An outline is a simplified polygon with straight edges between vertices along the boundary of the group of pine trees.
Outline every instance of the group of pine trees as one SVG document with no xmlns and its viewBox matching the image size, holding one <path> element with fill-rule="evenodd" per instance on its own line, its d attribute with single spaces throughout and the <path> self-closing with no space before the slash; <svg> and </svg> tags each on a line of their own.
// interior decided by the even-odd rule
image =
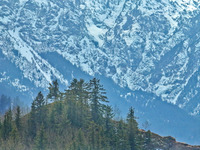
<svg viewBox="0 0 200 150">
<path fill-rule="evenodd" d="M 134 109 L 131 107 L 127 116 L 126 120 L 117 121 L 113 119 L 114 115 L 112 107 L 108 105 L 108 101 L 105 90 L 98 79 L 95 78 L 86 83 L 83 79 L 78 80 L 74 79 L 68 88 L 65 92 L 60 92 L 57 80 L 53 81 L 54 82 L 48 86 L 49 94 L 45 97 L 40 91 L 32 103 L 30 113 L 29 113 L 22 117 L 21 114 L 21 110 L 19 106 L 8 110 L 0 121 L 0 149 L 11 150 L 53 150 L 138 150 L 143 149 L 145 145 L 150 144 L 151 138 L 151 134 L 149 131 L 145 135 L 140 132 L 138 128 L 138 124 L 134 115 Z"/>
</svg>

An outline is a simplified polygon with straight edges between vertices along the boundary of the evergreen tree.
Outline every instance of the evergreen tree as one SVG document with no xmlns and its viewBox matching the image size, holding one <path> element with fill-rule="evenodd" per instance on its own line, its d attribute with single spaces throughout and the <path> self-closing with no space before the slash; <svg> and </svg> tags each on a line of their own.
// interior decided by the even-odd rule
<svg viewBox="0 0 200 150">
<path fill-rule="evenodd" d="M 31 111 L 29 115 L 28 122 L 28 132 L 29 138 L 30 136 L 32 140 L 36 135 L 36 110 L 35 101 L 33 101 L 31 107 Z"/>
<path fill-rule="evenodd" d="M 89 133 L 88 131 L 89 137 L 89 138 L 91 145 L 91 149 L 94 150 L 99 150 L 101 148 L 102 140 L 103 138 L 104 140 L 102 127 L 96 124 L 92 121 L 90 124 L 89 129 Z"/>
<path fill-rule="evenodd" d="M 83 79 L 79 79 L 81 80 L 77 82 L 76 89 L 77 91 L 75 92 L 77 96 L 76 99 L 78 101 L 77 104 L 78 111 L 78 115 L 77 119 L 79 120 L 79 126 L 81 127 L 87 125 L 87 121 L 88 122 L 90 118 L 89 107 L 89 96 L 88 85 Z"/>
<path fill-rule="evenodd" d="M 2 127 L 1 117 L 0 120 L 0 140 L 2 137 L 2 131 L 3 125 Z"/>
<path fill-rule="evenodd" d="M 85 137 L 82 130 L 80 129 L 79 128 L 78 134 L 76 140 L 77 146 L 77 150 L 82 150 L 87 149 L 86 142 L 85 141 Z"/>
<path fill-rule="evenodd" d="M 44 130 L 44 126 L 41 126 L 41 127 L 37 134 L 35 144 L 36 150 L 45 150 L 46 148 L 46 139 Z"/>
<path fill-rule="evenodd" d="M 20 106 L 17 106 L 16 110 L 15 119 L 15 124 L 18 131 L 22 130 L 21 129 L 21 111 Z"/>
<path fill-rule="evenodd" d="M 63 112 L 67 110 L 64 110 L 64 106 L 62 101 L 56 101 L 56 103 L 55 101 L 53 105 L 52 103 L 52 108 L 51 108 L 49 117 L 48 128 L 52 128 L 58 131 L 60 129 L 58 129 L 61 125 L 62 127 L 64 123 L 65 125 L 68 121 L 67 119 L 68 115 L 67 117 L 67 113 Z"/>
<path fill-rule="evenodd" d="M 35 101 L 35 104 L 36 110 L 40 110 L 45 104 L 45 100 L 43 95 L 41 91 L 40 91 L 34 101 Z"/>
<path fill-rule="evenodd" d="M 40 91 L 34 101 L 36 113 L 37 122 L 40 126 L 42 123 L 45 123 L 46 117 L 46 110 L 44 106 L 45 104 L 45 100 L 43 94 L 40 92 L 42 91 Z"/>
<path fill-rule="evenodd" d="M 111 107 L 107 105 L 105 109 L 105 131 L 107 136 L 111 138 L 112 138 L 112 137 L 114 133 L 113 127 L 114 128 L 112 120 L 114 115 L 112 111 L 112 108 Z"/>
<path fill-rule="evenodd" d="M 116 146 L 118 150 L 130 150 L 130 146 L 129 144 L 128 138 L 127 134 L 128 136 L 127 125 L 123 120 L 120 120 L 117 125 L 116 141 Z"/>
<path fill-rule="evenodd" d="M 88 89 L 88 85 L 89 84 L 85 83 L 86 82 L 82 79 L 81 78 L 79 82 L 77 79 L 73 79 L 73 80 L 70 86 L 69 85 L 69 89 L 73 94 L 74 96 L 75 94 L 75 100 L 81 102 L 79 103 L 87 105 L 88 103 L 89 94 Z"/>
<path fill-rule="evenodd" d="M 138 124 L 134 115 L 134 109 L 131 107 L 128 114 L 127 118 L 128 128 L 128 138 L 130 146 L 130 149 L 133 150 L 137 150 L 139 147 L 138 140 L 137 142 L 138 138 Z"/>
<path fill-rule="evenodd" d="M 14 144 L 18 144 L 16 143 L 19 142 L 19 133 L 15 125 L 12 129 L 12 130 L 10 134 L 10 136 Z"/>
<path fill-rule="evenodd" d="M 89 86 L 90 92 L 90 101 L 91 109 L 92 119 L 93 119 L 95 123 L 102 124 L 103 118 L 102 118 L 104 110 L 105 110 L 106 106 L 104 103 L 108 102 L 107 99 L 108 98 L 104 95 L 106 94 L 104 87 L 103 89 L 103 85 L 100 84 L 100 80 L 99 80 L 95 78 L 91 79 L 93 80 L 90 80 Z"/>
<path fill-rule="evenodd" d="M 59 90 L 59 85 L 57 80 L 55 80 L 51 83 L 53 84 L 49 83 L 49 89 L 48 87 L 49 91 L 49 92 L 47 96 L 47 99 L 51 99 L 53 101 L 59 100 L 60 96 L 61 96 L 61 92 Z"/>
<path fill-rule="evenodd" d="M 3 127 L 3 138 L 6 139 L 9 137 L 10 133 L 12 130 L 12 114 L 11 107 L 6 113 L 4 116 Z"/>
<path fill-rule="evenodd" d="M 81 127 L 86 125 L 89 119 L 89 107 L 88 103 L 89 93 L 87 89 L 87 85 L 82 78 L 79 82 L 77 79 L 74 79 L 69 87 L 69 88 L 66 92 L 65 96 L 66 96 L 65 100 L 66 100 L 68 106 L 68 114 L 72 123 L 73 123 L 78 126 Z"/>
<path fill-rule="evenodd" d="M 72 91 L 68 90 L 66 90 L 65 97 L 65 101 L 67 108 L 66 107 L 67 111 L 66 116 L 67 114 L 69 121 L 73 124 L 71 125 L 75 125 L 79 124 L 76 122 L 78 122 L 77 117 L 77 110 L 78 112 L 76 105 L 75 96 Z"/>
</svg>

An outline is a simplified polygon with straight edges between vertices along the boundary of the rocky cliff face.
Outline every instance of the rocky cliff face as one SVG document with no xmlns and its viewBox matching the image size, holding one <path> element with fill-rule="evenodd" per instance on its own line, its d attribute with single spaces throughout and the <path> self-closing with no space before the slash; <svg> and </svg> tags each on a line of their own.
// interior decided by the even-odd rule
<svg viewBox="0 0 200 150">
<path fill-rule="evenodd" d="M 74 74 L 66 64 L 70 63 L 74 67 L 83 71 L 87 74 L 93 76 L 100 76 L 104 78 L 109 78 L 122 88 L 122 93 L 116 91 L 120 97 L 128 100 L 127 96 L 138 101 L 136 103 L 145 109 L 151 103 L 149 110 L 156 105 L 156 109 L 162 110 L 164 104 L 155 105 L 155 99 L 161 101 L 165 101 L 174 105 L 178 108 L 183 109 L 188 115 L 199 116 L 200 106 L 199 100 L 200 90 L 199 77 L 200 71 L 199 67 L 200 57 L 200 29 L 199 25 L 200 21 L 200 7 L 197 0 L 153 0 L 149 1 L 141 0 L 138 1 L 134 0 L 97 0 L 93 1 L 89 0 L 69 0 L 65 1 L 51 0 L 0 0 L 0 7 L 0 84 L 1 91 L 9 93 L 10 89 L 14 88 L 23 93 L 28 93 L 33 96 L 36 87 L 40 89 L 46 88 L 53 79 L 58 79 L 62 85 L 67 85 L 69 80 L 74 77 Z"/>
</svg>

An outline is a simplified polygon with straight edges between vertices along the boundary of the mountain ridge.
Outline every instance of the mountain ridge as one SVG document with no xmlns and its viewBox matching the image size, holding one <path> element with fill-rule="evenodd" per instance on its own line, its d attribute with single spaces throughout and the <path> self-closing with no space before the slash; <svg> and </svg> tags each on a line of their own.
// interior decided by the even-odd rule
<svg viewBox="0 0 200 150">
<path fill-rule="evenodd" d="M 197 0 L 187 1 L 189 0 L 150 1 L 152 2 L 127 0 L 119 1 L 93 1 L 85 0 L 67 1 L 45 0 L 41 1 L 35 0 L 2 0 L 0 3 L 0 47 L 2 54 L 0 55 L 1 69 L 0 77 L 1 89 L 6 92 L 11 88 L 17 89 L 23 93 L 29 93 L 33 97 L 36 92 L 36 88 L 45 89 L 53 79 L 58 79 L 63 86 L 67 86 L 73 75 L 73 72 L 65 72 L 64 67 L 52 66 L 49 60 L 44 58 L 44 55 L 48 55 L 53 52 L 57 54 L 54 56 L 58 58 L 63 57 L 62 63 L 66 63 L 70 62 L 76 69 L 71 68 L 75 71 L 80 69 L 91 76 L 100 76 L 111 79 L 122 88 L 122 93 L 116 91 L 113 93 L 118 93 L 118 99 L 122 94 L 122 98 L 127 102 L 127 95 L 132 95 L 128 101 L 134 101 L 140 96 L 134 94 L 138 91 L 142 91 L 146 104 L 152 99 L 166 101 L 175 105 L 194 117 L 199 117 L 200 105 L 198 101 L 200 95 L 199 72 L 200 53 L 199 14 L 199 5 Z M 149 98 L 148 93 L 154 95 Z M 9 66 L 11 70 L 6 69 Z"/>
</svg>

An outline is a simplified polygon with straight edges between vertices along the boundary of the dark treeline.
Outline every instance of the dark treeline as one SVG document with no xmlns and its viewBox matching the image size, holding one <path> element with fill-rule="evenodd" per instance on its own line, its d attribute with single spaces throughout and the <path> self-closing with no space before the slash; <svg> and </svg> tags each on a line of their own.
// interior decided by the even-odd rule
<svg viewBox="0 0 200 150">
<path fill-rule="evenodd" d="M 151 142 L 151 133 L 149 132 L 142 133 L 138 128 L 138 124 L 134 115 L 134 109 L 131 107 L 127 116 L 126 120 L 121 120 L 117 121 L 113 119 L 114 115 L 112 107 L 108 105 L 108 101 L 105 90 L 98 79 L 95 78 L 86 83 L 83 79 L 78 80 L 74 79 L 68 88 L 64 93 L 59 91 L 59 86 L 57 81 L 53 81 L 53 83 L 49 85 L 49 94 L 45 97 L 40 91 L 32 103 L 30 113 L 22 117 L 21 110 L 19 106 L 13 110 L 9 109 L 5 114 L 0 123 L 0 149 L 11 150 L 79 150 L 137 150 L 144 149 L 147 144 L 150 149 L 149 145 Z"/>
</svg>

